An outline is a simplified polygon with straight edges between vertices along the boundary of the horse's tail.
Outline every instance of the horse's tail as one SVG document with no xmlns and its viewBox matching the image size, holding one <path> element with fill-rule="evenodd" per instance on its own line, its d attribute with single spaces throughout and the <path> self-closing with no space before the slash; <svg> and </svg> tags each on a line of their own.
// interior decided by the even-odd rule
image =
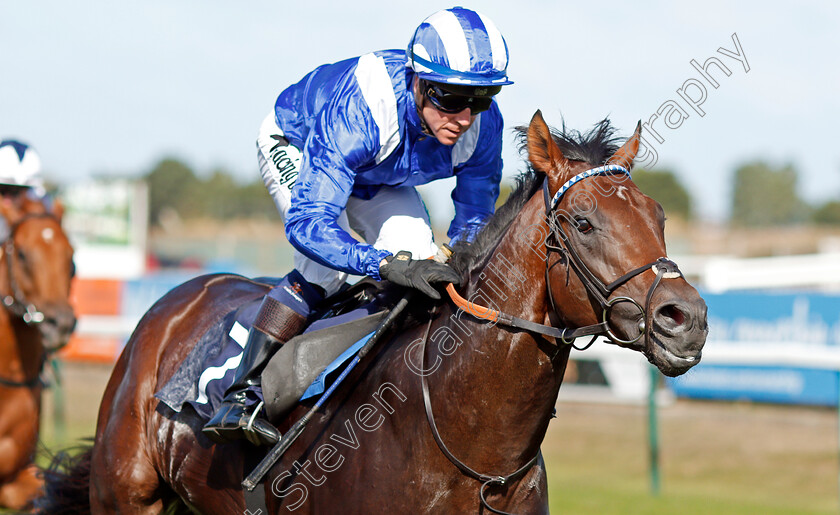
<svg viewBox="0 0 840 515">
<path fill-rule="evenodd" d="M 90 505 L 90 475 L 93 446 L 89 444 L 69 449 L 58 452 L 52 459 L 50 465 L 43 471 L 45 482 L 43 496 L 35 501 L 35 515 L 87 515 L 91 514 Z"/>
</svg>

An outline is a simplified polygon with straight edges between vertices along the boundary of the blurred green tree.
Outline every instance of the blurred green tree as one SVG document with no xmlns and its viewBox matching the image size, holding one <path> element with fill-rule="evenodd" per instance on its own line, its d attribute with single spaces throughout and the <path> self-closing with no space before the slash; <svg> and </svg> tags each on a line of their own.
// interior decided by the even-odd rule
<svg viewBox="0 0 840 515">
<path fill-rule="evenodd" d="M 656 170 L 634 169 L 632 173 L 633 182 L 638 186 L 641 191 L 661 204 L 667 217 L 678 217 L 688 221 L 693 218 L 693 203 L 689 192 L 679 180 L 674 172 L 666 169 Z"/>
<path fill-rule="evenodd" d="M 237 207 L 238 216 L 246 218 L 262 218 L 271 220 L 282 221 L 272 198 L 263 183 L 261 178 L 247 184 L 239 186 L 235 193 L 234 197 Z"/>
<path fill-rule="evenodd" d="M 215 169 L 206 180 L 201 181 L 201 186 L 196 190 L 197 199 L 202 207 L 201 211 L 203 216 L 215 219 L 222 219 L 237 218 L 239 207 L 236 203 L 238 186 L 230 175 L 224 169 Z"/>
<path fill-rule="evenodd" d="M 790 164 L 775 169 L 763 162 L 758 161 L 741 165 L 735 172 L 730 221 L 735 225 L 756 227 L 761 226 L 787 225 L 804 222 L 808 218 L 809 206 L 801 199 L 797 190 L 798 173 L 796 169 Z"/>
<path fill-rule="evenodd" d="M 149 209 L 150 219 L 153 224 L 160 224 L 160 214 L 172 209 L 181 217 L 197 216 L 201 210 L 201 204 L 196 202 L 195 193 L 200 182 L 195 175 L 192 169 L 176 158 L 168 157 L 160 161 L 144 178 L 148 186 L 149 192 Z"/>
<path fill-rule="evenodd" d="M 840 201 L 829 201 L 816 207 L 811 216 L 811 221 L 817 225 L 836 226 L 840 226 Z"/>
<path fill-rule="evenodd" d="M 280 219 L 273 200 L 260 179 L 244 185 L 239 184 L 228 171 L 222 168 L 215 168 L 209 176 L 203 179 L 197 176 L 188 165 L 174 158 L 166 158 L 156 165 L 145 177 L 149 190 L 150 204 L 149 209 L 152 223 L 160 225 L 162 212 L 173 211 L 181 218 L 211 218 L 219 220 L 237 218 L 257 218 Z"/>
</svg>

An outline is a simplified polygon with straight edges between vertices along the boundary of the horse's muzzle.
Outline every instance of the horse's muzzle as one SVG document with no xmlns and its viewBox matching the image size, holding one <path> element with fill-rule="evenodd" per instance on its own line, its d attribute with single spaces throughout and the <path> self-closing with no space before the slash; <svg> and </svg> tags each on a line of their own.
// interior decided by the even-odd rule
<svg viewBox="0 0 840 515">
<path fill-rule="evenodd" d="M 674 377 L 682 374 L 700 362 L 703 347 L 708 333 L 707 308 L 705 302 L 697 295 L 691 299 L 679 298 L 657 304 L 651 317 L 652 326 L 646 344 L 645 353 L 649 360 L 660 369 L 663 374 Z"/>
<path fill-rule="evenodd" d="M 42 336 L 44 347 L 50 351 L 55 351 L 61 348 L 67 344 L 72 333 L 75 328 L 77 320 L 71 306 L 44 310 L 44 320 L 38 326 Z"/>
</svg>

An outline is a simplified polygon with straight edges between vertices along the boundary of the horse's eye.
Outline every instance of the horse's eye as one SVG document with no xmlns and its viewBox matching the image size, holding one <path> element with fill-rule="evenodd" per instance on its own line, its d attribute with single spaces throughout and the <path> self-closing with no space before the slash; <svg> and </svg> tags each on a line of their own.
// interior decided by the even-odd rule
<svg viewBox="0 0 840 515">
<path fill-rule="evenodd" d="M 586 218 L 580 217 L 575 218 L 576 226 L 578 231 L 585 234 L 591 232 L 593 229 L 593 227 L 589 221 Z"/>
<path fill-rule="evenodd" d="M 26 256 L 22 250 L 18 249 L 17 252 L 17 257 L 21 262 L 25 262 L 26 260 Z"/>
</svg>

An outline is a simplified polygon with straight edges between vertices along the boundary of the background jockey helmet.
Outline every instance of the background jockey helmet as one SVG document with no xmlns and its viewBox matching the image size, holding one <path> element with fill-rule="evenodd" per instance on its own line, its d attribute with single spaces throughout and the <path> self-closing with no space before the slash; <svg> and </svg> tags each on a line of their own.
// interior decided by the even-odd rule
<svg viewBox="0 0 840 515">
<path fill-rule="evenodd" d="M 490 19 L 474 11 L 459 7 L 439 11 L 426 18 L 416 30 L 409 43 L 407 51 L 407 66 L 415 71 L 420 78 L 433 82 L 473 86 L 499 86 L 513 84 L 507 77 L 508 51 L 506 43 L 502 35 Z"/>
<path fill-rule="evenodd" d="M 40 176 L 41 164 L 38 154 L 28 145 L 16 140 L 7 139 L 0 142 L 0 184 L 29 187 L 39 189 L 44 185 Z"/>
</svg>

